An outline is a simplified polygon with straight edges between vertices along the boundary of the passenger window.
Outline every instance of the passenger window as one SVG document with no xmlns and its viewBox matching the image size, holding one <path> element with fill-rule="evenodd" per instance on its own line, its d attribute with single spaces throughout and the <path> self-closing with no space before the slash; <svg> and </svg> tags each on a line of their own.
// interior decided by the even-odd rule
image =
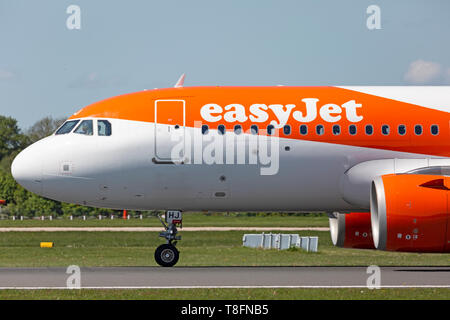
<svg viewBox="0 0 450 320">
<path fill-rule="evenodd" d="M 324 133 L 324 126 L 322 125 L 317 125 L 316 127 L 316 131 L 317 135 L 323 135 Z"/>
<path fill-rule="evenodd" d="M 267 133 L 268 135 L 272 135 L 274 130 L 275 129 L 273 125 L 268 125 L 267 128 Z"/>
<path fill-rule="evenodd" d="M 415 125 L 415 126 L 414 130 L 416 135 L 421 135 L 423 130 L 421 125 Z"/>
<path fill-rule="evenodd" d="M 434 135 L 438 135 L 439 131 L 439 126 L 437 125 L 431 125 L 431 134 Z"/>
<path fill-rule="evenodd" d="M 218 128 L 218 133 L 222 135 L 224 135 L 226 130 L 225 126 L 223 125 L 219 125 Z"/>
<path fill-rule="evenodd" d="M 238 135 L 242 133 L 242 126 L 240 125 L 235 125 L 234 129 L 234 133 Z"/>
<path fill-rule="evenodd" d="M 86 135 L 93 135 L 93 120 L 83 120 L 79 126 L 75 129 L 74 133 Z"/>
<path fill-rule="evenodd" d="M 349 127 L 349 131 L 350 135 L 355 135 L 357 133 L 357 129 L 355 125 L 350 125 Z"/>
<path fill-rule="evenodd" d="M 201 131 L 202 129 L 202 134 L 205 135 L 209 133 L 209 129 L 208 125 L 202 125 Z"/>
<path fill-rule="evenodd" d="M 307 125 L 301 125 L 299 129 L 301 135 L 306 135 L 308 133 L 308 129 Z"/>
<path fill-rule="evenodd" d="M 255 135 L 258 134 L 258 126 L 256 125 L 252 125 L 251 128 L 251 133 Z"/>
<path fill-rule="evenodd" d="M 372 135 L 373 133 L 373 126 L 371 125 L 366 125 L 365 128 L 365 133 L 368 135 Z"/>
<path fill-rule="evenodd" d="M 399 135 L 405 135 L 406 133 L 406 126 L 404 125 L 399 125 L 398 127 L 398 131 Z"/>
<path fill-rule="evenodd" d="M 101 136 L 110 136 L 112 132 L 111 128 L 111 124 L 109 121 L 105 120 L 98 120 L 98 135 Z"/>
<path fill-rule="evenodd" d="M 67 134 L 71 132 L 74 127 L 78 124 L 79 120 L 73 120 L 65 122 L 56 132 L 55 135 Z"/>
<path fill-rule="evenodd" d="M 340 135 L 341 131 L 341 129 L 340 125 L 333 125 L 332 129 L 333 135 Z"/>
<path fill-rule="evenodd" d="M 390 129 L 389 125 L 383 125 L 382 128 L 382 134 L 385 135 L 389 135 L 390 131 Z"/>
<path fill-rule="evenodd" d="M 291 127 L 290 125 L 286 125 L 283 127 L 283 131 L 284 135 L 290 135 L 291 133 Z"/>
</svg>

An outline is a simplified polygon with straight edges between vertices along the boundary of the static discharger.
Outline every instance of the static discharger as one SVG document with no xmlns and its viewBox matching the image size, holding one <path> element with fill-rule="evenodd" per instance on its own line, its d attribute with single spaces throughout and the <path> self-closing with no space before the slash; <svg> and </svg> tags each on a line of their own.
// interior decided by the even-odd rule
<svg viewBox="0 0 450 320">
<path fill-rule="evenodd" d="M 40 245 L 41 248 L 52 248 L 53 246 L 53 242 L 41 242 Z"/>
</svg>

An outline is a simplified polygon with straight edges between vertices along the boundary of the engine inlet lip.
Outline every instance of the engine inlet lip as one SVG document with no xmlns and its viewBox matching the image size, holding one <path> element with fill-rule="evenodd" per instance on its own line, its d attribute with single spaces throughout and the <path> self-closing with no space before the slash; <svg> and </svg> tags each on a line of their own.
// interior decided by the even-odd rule
<svg viewBox="0 0 450 320">
<path fill-rule="evenodd" d="M 386 209 L 385 191 L 382 177 L 378 177 L 373 180 L 371 189 L 370 202 L 371 222 L 372 234 L 375 248 L 382 250 L 386 250 L 387 234 Z"/>
<path fill-rule="evenodd" d="M 345 214 L 337 213 L 332 213 L 334 217 L 330 217 L 329 219 L 329 223 L 331 239 L 333 244 L 334 245 L 338 247 L 344 247 L 345 239 Z"/>
</svg>

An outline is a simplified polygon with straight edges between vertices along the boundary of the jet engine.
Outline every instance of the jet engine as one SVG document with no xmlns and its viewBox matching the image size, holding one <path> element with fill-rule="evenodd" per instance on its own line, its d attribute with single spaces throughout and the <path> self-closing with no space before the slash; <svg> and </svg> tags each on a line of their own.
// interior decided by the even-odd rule
<svg viewBox="0 0 450 320">
<path fill-rule="evenodd" d="M 348 214 L 340 213 L 334 213 L 331 215 L 329 220 L 331 237 L 332 241 L 335 246 L 348 248 L 369 249 L 374 249 L 374 246 L 371 229 L 371 217 L 370 212 L 353 212 Z"/>
<path fill-rule="evenodd" d="M 426 168 L 422 170 L 418 169 L 406 174 L 395 174 L 385 175 L 375 178 L 372 184 L 370 202 L 372 235 L 375 247 L 381 250 L 415 252 L 450 252 L 450 217 L 449 213 L 450 177 L 442 174 L 442 168 Z"/>
</svg>

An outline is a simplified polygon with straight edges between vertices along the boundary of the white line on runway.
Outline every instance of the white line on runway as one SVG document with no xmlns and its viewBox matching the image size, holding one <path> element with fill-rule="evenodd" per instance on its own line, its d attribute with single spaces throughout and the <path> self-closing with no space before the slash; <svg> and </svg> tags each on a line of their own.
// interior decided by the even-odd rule
<svg viewBox="0 0 450 320">
<path fill-rule="evenodd" d="M 62 287 L 0 287 L 0 290 L 69 290 L 92 289 L 100 290 L 103 289 L 107 290 L 128 289 L 349 289 L 353 288 L 360 289 L 370 289 L 366 286 L 360 285 L 327 286 L 300 285 L 296 286 L 102 286 L 96 286 L 76 288 Z M 379 286 L 379 288 L 384 289 L 407 288 L 450 288 L 450 285 L 387 285 L 385 286 Z"/>
</svg>

